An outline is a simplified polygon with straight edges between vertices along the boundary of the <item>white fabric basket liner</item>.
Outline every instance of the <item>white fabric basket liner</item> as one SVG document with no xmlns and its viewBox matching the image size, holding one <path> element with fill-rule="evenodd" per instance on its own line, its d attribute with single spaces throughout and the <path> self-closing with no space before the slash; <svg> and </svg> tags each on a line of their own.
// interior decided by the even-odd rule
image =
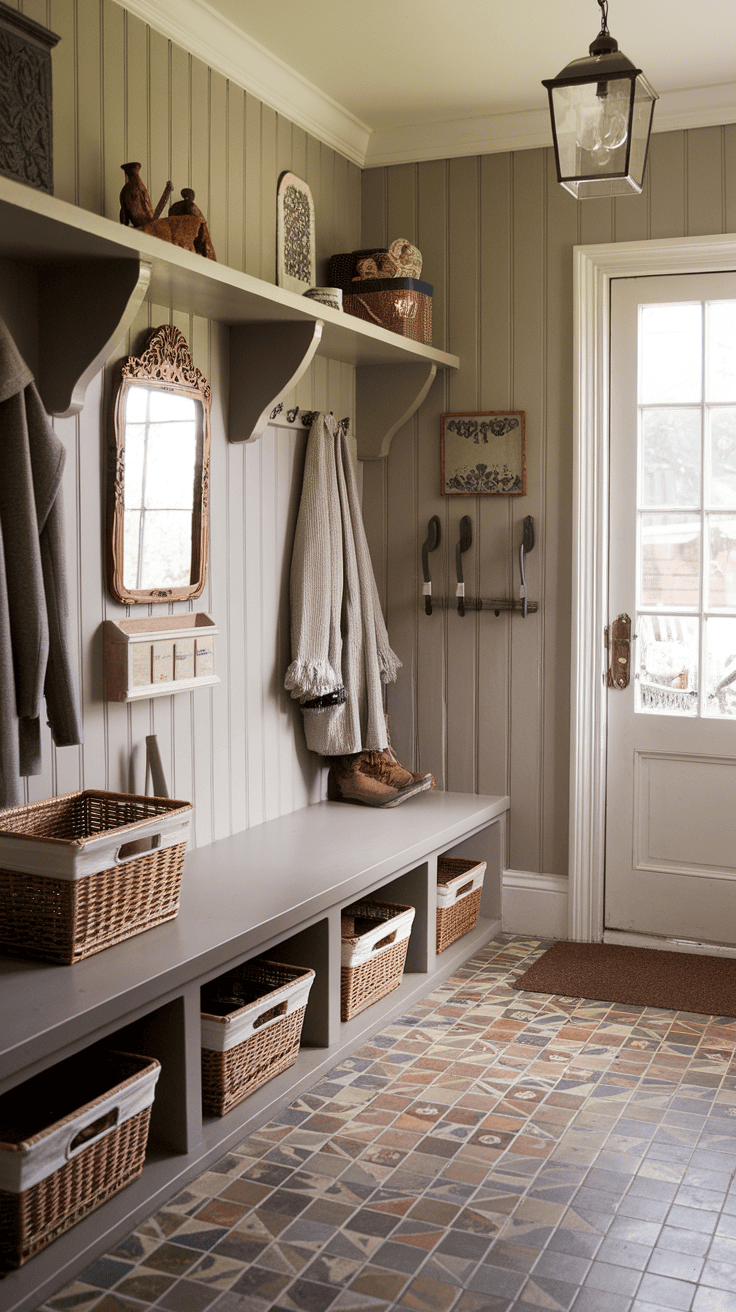
<svg viewBox="0 0 736 1312">
<path fill-rule="evenodd" d="M 483 884 L 487 863 L 482 861 L 454 877 L 446 883 L 437 885 L 437 907 L 442 910 L 454 905 L 477 890 Z"/>
<path fill-rule="evenodd" d="M 165 811 L 146 819 L 122 825 L 97 835 L 75 840 L 37 837 L 13 833 L 0 833 L 0 869 L 71 881 L 117 866 L 123 866 L 150 853 L 136 852 L 120 858 L 120 848 L 138 840 L 154 840 L 150 851 L 152 855 L 188 840 L 192 811 L 191 804 L 182 802 L 180 806 L 188 809 Z"/>
<path fill-rule="evenodd" d="M 203 1012 L 201 1018 L 201 1046 L 209 1051 L 225 1052 L 237 1046 L 256 1032 L 263 1032 L 305 1005 L 316 973 L 311 970 L 305 972 L 305 976 L 271 991 L 266 995 L 223 1017 L 216 1017 Z M 286 1011 L 258 1025 L 259 1017 L 286 1000 Z"/>
<path fill-rule="evenodd" d="M 153 1103 L 155 1086 L 160 1072 L 160 1065 L 156 1060 L 155 1065 L 104 1095 L 82 1107 L 69 1118 L 53 1124 L 30 1139 L 15 1145 L 0 1145 L 0 1190 L 12 1193 L 21 1193 L 57 1171 L 68 1161 Z M 83 1129 L 106 1117 L 113 1110 L 117 1111 L 115 1123 L 89 1138 L 72 1151 L 70 1145 Z M 49 1071 L 49 1079 L 53 1079 L 53 1071 Z"/>
<path fill-rule="evenodd" d="M 359 941 L 355 943 L 343 939 L 341 943 L 341 967 L 354 967 L 362 964 L 399 943 L 409 938 L 416 909 L 412 907 L 387 920 L 378 921 L 374 928 L 360 935 Z M 378 949 L 376 945 L 391 935 L 391 942 Z"/>
</svg>

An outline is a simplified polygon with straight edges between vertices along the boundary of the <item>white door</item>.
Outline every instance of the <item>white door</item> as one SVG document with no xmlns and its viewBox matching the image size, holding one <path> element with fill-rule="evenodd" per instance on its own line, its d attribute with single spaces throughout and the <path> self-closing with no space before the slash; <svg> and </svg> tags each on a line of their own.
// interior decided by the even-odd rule
<svg viewBox="0 0 736 1312">
<path fill-rule="evenodd" d="M 605 929 L 693 942 L 736 944 L 736 273 L 613 280 L 611 304 L 610 621 L 623 612 L 631 617 L 634 640 L 630 684 L 625 690 L 609 689 L 606 830 Z"/>
</svg>

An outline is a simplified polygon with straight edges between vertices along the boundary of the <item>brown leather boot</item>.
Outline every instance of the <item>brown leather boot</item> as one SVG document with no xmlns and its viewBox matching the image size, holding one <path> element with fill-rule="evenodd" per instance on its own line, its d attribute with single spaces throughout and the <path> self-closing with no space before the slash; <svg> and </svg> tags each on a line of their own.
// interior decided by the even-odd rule
<svg viewBox="0 0 736 1312">
<path fill-rule="evenodd" d="M 380 807 L 395 806 L 429 787 L 429 782 L 415 781 L 398 763 L 385 759 L 385 750 L 370 751 L 334 758 L 328 777 L 328 797 L 332 800 L 344 800 Z"/>
<path fill-rule="evenodd" d="M 412 780 L 416 783 L 421 783 L 424 789 L 434 789 L 436 785 L 436 780 L 433 774 L 429 772 L 411 772 L 407 771 L 400 764 L 391 743 L 390 735 L 388 725 L 388 715 L 385 716 L 388 745 L 382 754 L 384 758 L 392 762 L 400 769 Z"/>
</svg>

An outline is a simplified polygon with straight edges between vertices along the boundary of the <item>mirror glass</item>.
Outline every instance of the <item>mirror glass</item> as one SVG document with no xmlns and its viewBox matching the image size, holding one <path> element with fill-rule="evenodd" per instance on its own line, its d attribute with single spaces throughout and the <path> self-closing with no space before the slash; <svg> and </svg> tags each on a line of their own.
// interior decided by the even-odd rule
<svg viewBox="0 0 736 1312">
<path fill-rule="evenodd" d="M 141 358 L 130 357 L 125 364 L 115 412 L 115 462 L 110 497 L 112 511 L 109 560 L 109 588 L 118 601 L 133 602 L 185 599 L 198 596 L 204 587 L 208 538 L 209 384 L 191 362 L 186 341 L 177 330 L 166 326 L 155 330 Z"/>
</svg>

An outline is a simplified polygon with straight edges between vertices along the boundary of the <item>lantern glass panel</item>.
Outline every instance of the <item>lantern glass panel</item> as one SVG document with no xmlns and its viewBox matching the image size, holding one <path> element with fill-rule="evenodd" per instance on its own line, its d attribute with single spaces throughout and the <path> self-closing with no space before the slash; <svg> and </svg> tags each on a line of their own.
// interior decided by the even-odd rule
<svg viewBox="0 0 736 1312">
<path fill-rule="evenodd" d="M 628 174 L 635 190 L 641 191 L 646 163 L 651 122 L 655 97 L 645 79 L 640 75 L 636 80 L 631 133 L 631 147 Z"/>
<path fill-rule="evenodd" d="M 628 133 L 631 91 L 630 77 L 612 77 L 604 81 L 595 81 L 579 84 L 568 84 L 553 88 L 553 100 L 561 179 L 602 178 L 626 174 L 629 139 Z"/>
</svg>

